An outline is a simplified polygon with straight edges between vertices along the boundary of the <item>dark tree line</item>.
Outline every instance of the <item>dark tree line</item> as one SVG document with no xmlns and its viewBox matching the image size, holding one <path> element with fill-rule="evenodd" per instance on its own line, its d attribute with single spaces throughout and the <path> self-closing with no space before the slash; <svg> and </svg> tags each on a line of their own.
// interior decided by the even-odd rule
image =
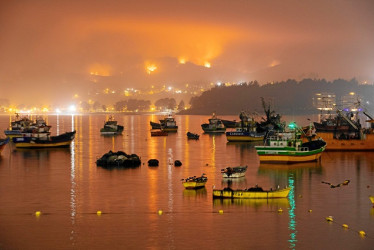
<svg viewBox="0 0 374 250">
<path fill-rule="evenodd" d="M 355 79 L 349 80 L 338 79 L 330 82 L 323 79 L 305 79 L 301 81 L 289 80 L 260 86 L 257 82 L 253 82 L 236 86 L 225 87 L 223 86 L 213 88 L 205 92 L 200 96 L 191 98 L 190 103 L 191 109 L 179 113 L 182 114 L 210 114 L 215 111 L 219 114 L 223 115 L 227 114 L 237 114 L 242 110 L 262 113 L 263 109 L 261 101 L 261 96 L 267 100 L 271 100 L 277 112 L 291 115 L 317 113 L 317 109 L 313 105 L 313 98 L 315 98 L 317 93 L 332 93 L 336 95 L 336 101 L 339 102 L 342 96 L 347 96 L 350 92 L 354 92 L 364 100 L 374 104 L 374 85 L 360 85 Z"/>
</svg>

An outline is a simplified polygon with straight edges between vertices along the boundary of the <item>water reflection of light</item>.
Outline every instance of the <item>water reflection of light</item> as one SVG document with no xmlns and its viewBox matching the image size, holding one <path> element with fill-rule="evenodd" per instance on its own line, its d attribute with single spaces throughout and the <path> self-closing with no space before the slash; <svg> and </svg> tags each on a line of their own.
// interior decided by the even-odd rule
<svg viewBox="0 0 374 250">
<path fill-rule="evenodd" d="M 56 122 L 56 132 L 58 136 L 59 134 L 59 125 L 60 127 L 59 122 L 59 116 L 57 113 L 56 117 L 57 121 Z"/>
<path fill-rule="evenodd" d="M 295 216 L 296 218 L 295 212 L 296 206 L 295 201 L 294 186 L 294 182 L 293 175 L 291 174 L 288 179 L 288 184 L 290 188 L 291 186 L 291 190 L 288 197 L 289 201 L 290 207 L 288 211 L 289 215 L 289 224 L 288 228 L 290 232 L 290 239 L 288 240 L 290 244 L 289 248 L 291 249 L 295 249 L 296 244 L 297 240 L 296 237 L 297 233 L 296 228 L 296 223 Z"/>
<path fill-rule="evenodd" d="M 76 208 L 76 182 L 75 177 L 76 173 L 75 170 L 75 144 L 74 140 L 73 140 L 70 147 L 71 159 L 71 174 L 70 179 L 71 183 L 70 198 L 71 216 L 71 220 L 72 226 L 75 224 Z M 70 240 L 74 240 L 74 235 L 75 233 L 73 227 L 72 228 L 71 233 Z M 74 131 L 74 115 L 72 115 L 72 131 Z"/>
<path fill-rule="evenodd" d="M 213 136 L 212 139 L 212 155 L 211 157 L 213 166 L 215 166 L 215 159 L 216 147 L 215 136 Z"/>
</svg>

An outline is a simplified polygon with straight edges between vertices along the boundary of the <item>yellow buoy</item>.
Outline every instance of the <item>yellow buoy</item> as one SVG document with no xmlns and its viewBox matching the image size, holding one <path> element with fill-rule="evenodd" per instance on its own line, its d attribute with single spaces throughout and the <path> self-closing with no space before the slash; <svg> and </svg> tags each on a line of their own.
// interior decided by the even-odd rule
<svg viewBox="0 0 374 250">
<path fill-rule="evenodd" d="M 311 213 L 312 211 L 312 209 L 309 209 L 308 212 Z"/>
<path fill-rule="evenodd" d="M 326 220 L 330 222 L 334 221 L 333 220 L 333 217 L 332 216 L 328 216 L 327 218 L 326 216 Z"/>
<path fill-rule="evenodd" d="M 366 233 L 363 231 L 359 231 L 359 234 L 362 236 L 366 236 Z"/>
<path fill-rule="evenodd" d="M 302 195 L 299 195 L 299 198 L 302 198 Z"/>
<path fill-rule="evenodd" d="M 219 210 L 219 214 L 223 214 L 224 213 L 223 210 Z"/>
<path fill-rule="evenodd" d="M 103 212 L 99 210 L 98 212 L 97 210 L 97 214 L 99 217 L 102 213 Z"/>
<path fill-rule="evenodd" d="M 158 214 L 161 215 L 163 214 L 163 211 L 162 210 L 158 210 Z"/>
<path fill-rule="evenodd" d="M 278 213 L 282 213 L 283 212 L 282 208 L 279 208 L 278 211 Z"/>
<path fill-rule="evenodd" d="M 343 224 L 342 227 L 348 229 L 349 228 L 347 224 Z"/>
<path fill-rule="evenodd" d="M 41 211 L 36 211 L 35 214 L 36 217 L 39 217 L 41 215 Z"/>
</svg>

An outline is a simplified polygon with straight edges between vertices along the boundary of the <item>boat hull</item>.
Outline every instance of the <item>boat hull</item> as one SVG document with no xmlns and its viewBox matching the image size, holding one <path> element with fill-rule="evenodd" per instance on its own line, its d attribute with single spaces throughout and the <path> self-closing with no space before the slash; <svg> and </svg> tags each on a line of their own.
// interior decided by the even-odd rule
<svg viewBox="0 0 374 250">
<path fill-rule="evenodd" d="M 318 161 L 320 158 L 322 153 L 325 149 L 325 147 L 316 150 L 306 151 L 296 151 L 291 148 L 287 147 L 273 147 L 259 146 L 255 146 L 258 155 L 261 162 L 280 163 L 294 163 L 303 162 Z"/>
<path fill-rule="evenodd" d="M 333 133 L 322 132 L 318 132 L 316 137 L 320 137 L 327 143 L 326 150 L 329 151 L 374 151 L 374 134 L 365 134 L 363 139 L 335 139 Z"/>
<path fill-rule="evenodd" d="M 62 134 L 58 136 L 53 136 L 47 139 L 42 139 L 34 137 L 19 137 L 13 138 L 13 144 L 14 142 L 16 148 L 52 148 L 65 147 L 69 147 L 71 143 L 75 137 L 75 131 L 71 132 L 68 132 L 64 134 Z"/>
<path fill-rule="evenodd" d="M 118 135 L 122 134 L 122 131 L 110 132 L 112 131 L 101 131 L 101 133 L 100 131 L 101 135 Z"/>
<path fill-rule="evenodd" d="M 217 128 L 202 128 L 205 134 L 206 133 L 224 133 L 226 132 L 226 128 L 221 128 L 223 129 L 219 128 L 215 129 Z"/>
<path fill-rule="evenodd" d="M 259 141 L 263 141 L 264 137 L 264 135 L 258 135 L 254 133 L 246 132 L 226 132 L 226 137 L 229 142 L 246 142 Z"/>
<path fill-rule="evenodd" d="M 286 198 L 288 195 L 291 189 L 289 186 L 288 188 L 277 190 L 271 191 L 263 191 L 259 192 L 255 191 L 237 190 L 220 190 L 214 189 L 213 192 L 213 198 L 228 198 L 249 199 L 263 199 L 282 198 Z"/>
<path fill-rule="evenodd" d="M 183 182 L 183 186 L 187 189 L 197 189 L 205 187 L 206 182 L 196 182 L 193 181 L 189 182 Z"/>
</svg>

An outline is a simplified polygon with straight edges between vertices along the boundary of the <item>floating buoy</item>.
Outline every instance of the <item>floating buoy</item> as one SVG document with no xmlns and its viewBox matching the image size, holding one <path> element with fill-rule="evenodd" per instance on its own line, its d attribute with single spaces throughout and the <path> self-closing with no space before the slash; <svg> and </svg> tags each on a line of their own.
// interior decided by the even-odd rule
<svg viewBox="0 0 374 250">
<path fill-rule="evenodd" d="M 330 222 L 334 221 L 333 220 L 333 217 L 332 216 L 328 216 L 327 218 L 326 216 L 326 220 Z"/>
<path fill-rule="evenodd" d="M 219 214 L 223 214 L 224 213 L 223 210 L 219 210 Z"/>
<path fill-rule="evenodd" d="M 98 210 L 97 213 L 97 214 L 99 217 L 102 213 L 102 211 Z"/>
<path fill-rule="evenodd" d="M 362 236 L 366 236 L 366 233 L 363 231 L 359 231 L 359 234 Z"/>
<path fill-rule="evenodd" d="M 282 213 L 283 212 L 282 208 L 279 208 L 278 211 L 278 213 Z"/>
<path fill-rule="evenodd" d="M 299 198 L 302 198 L 302 195 L 299 195 Z"/>
<path fill-rule="evenodd" d="M 346 229 L 348 229 L 349 228 L 347 224 L 343 224 L 342 227 Z"/>
<path fill-rule="evenodd" d="M 210 164 L 206 163 L 206 167 L 207 166 Z"/>
<path fill-rule="evenodd" d="M 163 211 L 162 210 L 158 210 L 158 214 L 161 215 L 163 214 Z"/>
<path fill-rule="evenodd" d="M 41 211 L 36 211 L 35 214 L 36 217 L 39 217 L 41 215 Z"/>
<path fill-rule="evenodd" d="M 312 211 L 312 209 L 309 209 L 308 212 L 311 213 Z"/>
</svg>

